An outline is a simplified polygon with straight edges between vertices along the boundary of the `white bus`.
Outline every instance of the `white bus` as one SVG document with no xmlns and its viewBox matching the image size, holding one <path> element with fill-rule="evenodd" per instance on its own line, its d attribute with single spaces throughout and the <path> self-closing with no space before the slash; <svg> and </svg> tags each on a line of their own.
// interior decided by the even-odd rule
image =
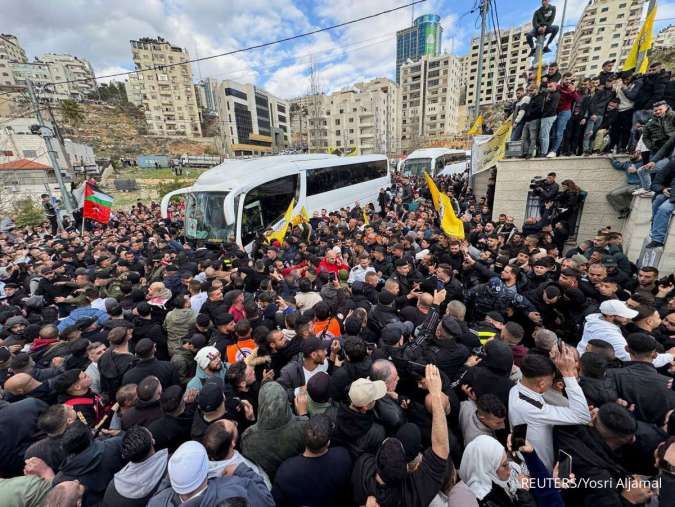
<svg viewBox="0 0 675 507">
<path fill-rule="evenodd" d="M 399 163 L 399 170 L 400 174 L 407 177 L 418 176 L 422 176 L 425 170 L 434 177 L 443 174 L 454 174 L 457 172 L 463 172 L 466 168 L 467 152 L 463 150 L 440 148 L 425 148 L 414 151 Z M 447 166 L 453 166 L 452 170 L 443 171 Z M 464 166 L 461 171 L 457 170 L 462 162 Z"/>
<path fill-rule="evenodd" d="M 185 220 L 185 235 L 188 240 L 199 240 L 216 243 L 226 241 L 234 241 L 248 249 L 259 233 L 280 224 L 291 200 L 295 199 L 295 213 L 299 213 L 303 205 L 311 217 L 312 212 L 324 209 L 331 211 L 356 204 L 377 203 L 379 189 L 390 186 L 391 182 L 386 156 L 380 155 L 369 155 L 350 157 L 341 157 L 325 154 L 305 154 L 273 156 L 251 159 L 226 160 L 221 164 L 201 174 L 192 186 L 171 192 L 164 196 L 161 203 L 162 218 L 166 218 L 169 201 L 174 196 L 183 195 L 186 201 Z"/>
</svg>

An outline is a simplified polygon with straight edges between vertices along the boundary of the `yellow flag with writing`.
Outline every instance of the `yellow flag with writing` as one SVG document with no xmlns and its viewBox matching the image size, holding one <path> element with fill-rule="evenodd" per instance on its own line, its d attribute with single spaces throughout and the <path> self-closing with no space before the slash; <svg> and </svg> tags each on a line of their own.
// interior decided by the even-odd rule
<svg viewBox="0 0 675 507">
<path fill-rule="evenodd" d="M 433 203 L 439 215 L 442 230 L 447 236 L 460 239 L 464 239 L 464 224 L 456 215 L 450 199 L 446 194 L 441 192 L 429 174 L 425 171 L 425 178 L 431 194 Z"/>
<path fill-rule="evenodd" d="M 276 240 L 276 241 L 283 242 L 289 226 L 292 217 L 292 213 L 295 205 L 295 199 L 292 199 L 286 212 L 285 212 L 282 224 L 278 230 L 273 231 L 266 236 L 266 238 L 270 243 Z"/>
</svg>

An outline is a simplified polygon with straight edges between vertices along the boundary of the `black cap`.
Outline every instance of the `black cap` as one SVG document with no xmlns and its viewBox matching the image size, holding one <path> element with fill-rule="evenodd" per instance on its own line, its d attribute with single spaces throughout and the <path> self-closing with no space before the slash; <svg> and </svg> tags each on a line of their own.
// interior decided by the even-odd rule
<svg viewBox="0 0 675 507">
<path fill-rule="evenodd" d="M 208 340 L 207 339 L 204 335 L 199 333 L 194 333 L 190 338 L 190 342 L 195 348 L 200 349 L 207 345 Z"/>
<path fill-rule="evenodd" d="M 441 323 L 442 328 L 448 333 L 454 337 L 458 337 L 462 334 L 462 330 L 455 318 L 446 315 L 442 318 Z"/>
<path fill-rule="evenodd" d="M 302 351 L 304 356 L 308 356 L 315 351 L 327 348 L 328 344 L 329 343 L 317 337 L 307 337 L 303 342 L 302 347 Z"/>
<path fill-rule="evenodd" d="M 206 327 L 210 324 L 210 320 L 207 314 L 199 314 L 196 319 L 196 324 L 201 327 Z"/>
<path fill-rule="evenodd" d="M 325 403 L 329 401 L 330 397 L 330 376 L 325 372 L 321 371 L 313 375 L 307 383 L 307 395 L 316 403 Z"/>
<path fill-rule="evenodd" d="M 78 381 L 82 370 L 78 369 L 71 369 L 67 370 L 54 380 L 53 387 L 54 391 L 59 394 L 63 394 L 74 384 Z"/>
<path fill-rule="evenodd" d="M 412 462 L 422 450 L 422 436 L 419 428 L 416 424 L 410 423 L 406 423 L 400 427 L 396 434 L 396 438 L 402 442 L 407 462 Z"/>
<path fill-rule="evenodd" d="M 506 321 L 504 317 L 500 312 L 496 311 L 491 311 L 485 315 L 494 321 L 501 323 L 505 323 Z"/>
<path fill-rule="evenodd" d="M 386 325 L 382 330 L 380 336 L 383 342 L 387 345 L 394 345 L 399 342 L 403 334 L 402 330 L 399 326 L 395 325 Z"/>
<path fill-rule="evenodd" d="M 214 317 L 214 325 L 217 326 L 225 325 L 229 324 L 234 320 L 234 316 L 232 314 L 228 313 L 221 313 L 223 314 L 219 314 Z"/>
<path fill-rule="evenodd" d="M 224 401 L 223 388 L 216 382 L 206 382 L 201 389 L 198 398 L 198 408 L 204 412 L 211 412 L 217 409 Z"/>
</svg>

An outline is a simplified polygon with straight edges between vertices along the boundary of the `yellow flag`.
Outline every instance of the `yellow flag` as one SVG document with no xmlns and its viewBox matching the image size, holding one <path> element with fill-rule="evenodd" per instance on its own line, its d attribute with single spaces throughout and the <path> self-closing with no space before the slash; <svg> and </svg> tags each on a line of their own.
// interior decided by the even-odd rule
<svg viewBox="0 0 675 507">
<path fill-rule="evenodd" d="M 351 148 L 351 151 L 345 154 L 345 156 L 356 156 L 360 154 L 360 151 L 358 147 L 353 147 L 355 148 Z"/>
<path fill-rule="evenodd" d="M 366 226 L 369 225 L 369 220 L 367 212 L 365 206 L 362 210 L 363 216 L 364 225 Z"/>
<path fill-rule="evenodd" d="M 431 194 L 434 206 L 439 214 L 441 224 L 441 228 L 446 235 L 460 239 L 464 239 L 464 226 L 462 221 L 458 219 L 454 211 L 450 198 L 444 193 L 440 191 L 433 180 L 425 170 L 425 178 Z"/>
<path fill-rule="evenodd" d="M 467 135 L 478 135 L 482 134 L 483 130 L 482 131 L 483 123 L 484 119 L 482 114 L 479 114 L 476 118 L 473 124 L 469 130 L 467 131 Z"/>
<path fill-rule="evenodd" d="M 639 73 L 646 73 L 649 64 L 646 53 L 640 64 L 640 68 L 636 69 L 640 53 L 645 53 L 652 47 L 653 41 L 653 27 L 657 9 L 655 2 L 653 7 L 647 14 L 645 21 L 631 47 L 623 66 L 624 71 L 635 69 Z"/>
<path fill-rule="evenodd" d="M 303 206 L 302 205 L 300 212 L 296 215 L 293 217 L 291 221 L 292 225 L 298 225 L 302 223 L 309 223 L 309 215 L 305 207 Z"/>
<path fill-rule="evenodd" d="M 440 192 L 435 183 L 429 174 L 425 170 L 425 179 L 431 194 L 432 201 L 437 212 L 440 210 L 441 203 L 440 198 Z"/>
<path fill-rule="evenodd" d="M 440 193 L 441 209 L 440 208 L 439 213 L 441 224 L 441 228 L 447 236 L 459 239 L 464 239 L 464 225 L 462 221 L 458 219 L 456 215 L 450 199 L 445 193 Z"/>
<path fill-rule="evenodd" d="M 295 205 L 295 201 L 296 200 L 292 199 L 286 212 L 285 212 L 281 227 L 280 226 L 279 230 L 273 231 L 266 236 L 266 238 L 270 243 L 275 240 L 279 241 L 281 243 L 284 239 L 291 221 L 293 209 Z"/>
<path fill-rule="evenodd" d="M 493 167 L 497 164 L 498 161 L 503 159 L 505 155 L 506 143 L 511 138 L 512 124 L 512 116 L 509 116 L 498 128 L 490 139 L 485 143 L 480 145 L 479 162 L 480 171 Z"/>
</svg>

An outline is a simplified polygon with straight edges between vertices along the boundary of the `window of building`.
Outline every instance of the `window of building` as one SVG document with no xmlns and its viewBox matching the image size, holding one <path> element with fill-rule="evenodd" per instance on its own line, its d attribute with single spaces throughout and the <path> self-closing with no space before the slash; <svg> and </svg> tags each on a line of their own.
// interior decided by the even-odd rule
<svg viewBox="0 0 675 507">
<path fill-rule="evenodd" d="M 335 124 L 336 126 L 340 125 L 340 119 L 335 119 Z"/>
</svg>

